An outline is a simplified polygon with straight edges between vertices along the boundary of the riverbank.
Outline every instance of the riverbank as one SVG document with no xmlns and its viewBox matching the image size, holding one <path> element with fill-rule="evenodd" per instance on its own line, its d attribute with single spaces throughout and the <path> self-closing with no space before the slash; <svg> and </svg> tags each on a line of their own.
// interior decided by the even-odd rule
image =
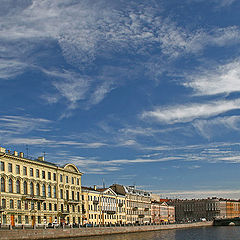
<svg viewBox="0 0 240 240">
<path fill-rule="evenodd" d="M 199 222 L 197 223 L 181 224 L 159 225 L 138 226 L 118 227 L 104 227 L 84 228 L 54 229 L 31 229 L 25 230 L 27 229 L 1 230 L 0 233 L 0 240 L 20 240 L 25 239 L 32 240 L 53 239 L 66 238 L 66 239 L 74 237 L 83 237 L 92 236 L 105 235 L 114 234 L 131 233 L 151 231 L 155 231 L 175 229 L 192 228 L 211 226 L 213 225 L 213 222 Z"/>
</svg>

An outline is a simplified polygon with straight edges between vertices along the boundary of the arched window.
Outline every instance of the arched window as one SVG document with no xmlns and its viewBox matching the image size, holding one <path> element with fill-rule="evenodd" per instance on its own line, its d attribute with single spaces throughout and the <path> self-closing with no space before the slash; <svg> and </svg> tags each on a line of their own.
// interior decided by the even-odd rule
<svg viewBox="0 0 240 240">
<path fill-rule="evenodd" d="M 24 187 L 24 194 L 27 194 L 28 193 L 27 188 L 27 182 L 25 180 L 23 185 Z"/>
<path fill-rule="evenodd" d="M 34 186 L 32 182 L 30 184 L 30 195 L 34 195 Z"/>
<path fill-rule="evenodd" d="M 9 192 L 12 193 L 13 191 L 13 182 L 11 178 L 9 180 Z"/>
<path fill-rule="evenodd" d="M 51 197 L 51 186 L 49 184 L 48 189 L 48 197 Z"/>
<path fill-rule="evenodd" d="M 40 194 L 40 187 L 39 183 L 37 183 L 36 188 L 36 195 L 39 196 Z"/>
<path fill-rule="evenodd" d="M 19 193 L 20 193 L 20 181 L 18 179 L 16 182 L 16 192 Z"/>
<path fill-rule="evenodd" d="M 45 198 L 46 194 L 46 187 L 44 183 L 42 186 L 42 194 Z"/>
<path fill-rule="evenodd" d="M 1 192 L 5 192 L 5 180 L 2 176 L 1 181 Z"/>
</svg>

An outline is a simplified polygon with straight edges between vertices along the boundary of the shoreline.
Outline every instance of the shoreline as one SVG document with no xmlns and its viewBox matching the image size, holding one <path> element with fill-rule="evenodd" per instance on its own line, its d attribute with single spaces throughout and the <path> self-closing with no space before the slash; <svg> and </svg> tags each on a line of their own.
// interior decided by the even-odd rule
<svg viewBox="0 0 240 240">
<path fill-rule="evenodd" d="M 137 226 L 113 227 L 102 227 L 80 228 L 58 229 L 24 229 L 4 230 L 0 230 L 0 240 L 16 240 L 27 239 L 31 240 L 54 239 L 62 239 L 66 238 L 66 239 L 78 237 L 99 236 L 106 235 L 133 233 L 151 231 L 171 230 L 176 229 L 194 228 L 201 227 L 206 227 L 213 226 L 213 221 L 208 222 L 202 222 L 182 224 L 158 225 Z"/>
</svg>

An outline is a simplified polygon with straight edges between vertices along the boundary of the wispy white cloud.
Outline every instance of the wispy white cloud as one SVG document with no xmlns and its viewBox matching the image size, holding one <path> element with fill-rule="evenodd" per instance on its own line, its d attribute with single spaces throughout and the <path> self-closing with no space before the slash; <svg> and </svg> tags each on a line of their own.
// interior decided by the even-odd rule
<svg viewBox="0 0 240 240">
<path fill-rule="evenodd" d="M 240 99 L 235 99 L 237 100 L 232 100 L 226 101 L 228 100 L 217 101 L 209 103 L 199 104 L 197 103 L 184 105 L 165 107 L 166 108 L 158 107 L 154 110 L 150 111 L 146 111 L 141 114 L 141 118 L 144 119 L 153 119 L 159 122 L 171 124 L 175 123 L 184 122 L 189 122 L 195 119 L 200 118 L 207 118 L 221 114 L 231 110 L 238 109 L 240 108 Z"/>
<path fill-rule="evenodd" d="M 86 74 L 80 75 L 74 71 L 90 69 L 95 61 L 101 62 L 99 69 L 106 67 L 105 61 L 110 62 L 115 55 L 128 53 L 137 56 L 152 56 L 151 51 L 153 47 L 164 55 L 174 58 L 182 54 L 197 53 L 209 45 L 222 46 L 239 43 L 239 27 L 217 28 L 209 31 L 202 29 L 190 32 L 168 19 L 164 19 L 161 15 L 161 4 L 155 1 L 141 2 L 141 4 L 128 2 L 110 3 L 106 1 L 70 1 L 66 2 L 62 0 L 44 1 L 32 1 L 13 3 L 4 2 L 2 8 L 10 9 L 0 15 L 1 24 L 0 31 L 0 41 L 5 44 L 0 50 L 0 56 L 9 56 L 9 60 L 0 61 L 0 77 L 9 78 L 21 73 L 26 67 L 39 65 L 37 59 L 28 58 L 29 55 L 34 56 L 35 47 L 49 41 L 58 43 L 67 62 L 78 68 L 78 70 L 61 72 L 60 75 L 52 70 L 47 73 L 62 80 L 51 81 L 61 96 L 70 101 L 70 107 L 75 108 L 78 102 L 84 99 L 91 106 L 100 102 L 115 88 L 120 85 L 121 79 L 116 77 L 120 72 L 130 71 L 129 59 L 123 59 L 126 71 L 119 71 L 112 76 L 106 75 L 107 69 L 102 75 L 92 76 Z M 54 94 L 54 96 L 45 96 L 46 100 L 51 103 L 57 103 L 60 98 Z M 9 71 L 5 66 L 11 63 L 14 71 Z M 145 62 L 139 64 L 140 68 L 144 67 Z"/>
<path fill-rule="evenodd" d="M 214 66 L 214 68 L 200 71 L 192 75 L 187 74 L 186 77 L 189 81 L 184 83 L 184 86 L 192 88 L 195 91 L 196 95 L 212 95 L 225 93 L 238 92 L 240 91 L 240 60 L 236 58 L 236 60 L 226 64 L 218 66 Z"/>
<path fill-rule="evenodd" d="M 35 130 L 40 131 L 44 131 L 48 130 L 49 126 L 49 125 L 51 122 L 50 120 L 42 118 L 34 118 L 26 116 L 20 116 L 6 115 L 4 116 L 0 116 L 0 127 L 5 130 L 12 134 L 21 134 L 29 132 Z"/>
<path fill-rule="evenodd" d="M 231 116 L 229 117 L 218 117 L 213 119 L 205 120 L 197 120 L 192 123 L 192 124 L 198 132 L 199 134 L 208 139 L 210 139 L 219 135 L 224 135 L 225 132 L 236 131 L 238 131 L 240 127 L 240 117 L 238 116 Z M 221 131 L 218 130 L 221 129 Z"/>
<path fill-rule="evenodd" d="M 153 190 L 151 191 L 160 194 L 161 196 L 170 198 L 175 199 L 177 198 L 182 199 L 188 199 L 199 198 L 197 199 L 212 197 L 226 198 L 229 199 L 229 198 L 234 199 L 239 199 L 240 197 L 240 191 L 238 190 L 228 190 L 224 189 L 216 190 L 207 190 L 201 189 L 203 190 L 197 190 L 193 191 L 189 190 L 183 191 L 174 191 L 170 192 L 170 191 Z"/>
<path fill-rule="evenodd" d="M 107 145 L 106 143 L 96 142 L 84 143 L 86 142 L 69 141 L 65 141 L 51 140 L 46 138 L 22 137 L 17 137 L 11 136 L 4 139 L 5 144 L 8 144 L 21 145 L 25 144 L 30 145 L 48 145 L 48 147 L 55 147 L 66 146 L 72 146 L 80 148 L 99 148 Z"/>
</svg>

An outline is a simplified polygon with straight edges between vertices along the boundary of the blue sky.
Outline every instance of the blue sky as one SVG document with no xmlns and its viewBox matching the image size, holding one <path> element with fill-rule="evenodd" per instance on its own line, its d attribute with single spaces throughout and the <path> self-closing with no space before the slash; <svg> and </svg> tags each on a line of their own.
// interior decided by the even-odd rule
<svg viewBox="0 0 240 240">
<path fill-rule="evenodd" d="M 240 2 L 236 0 L 144 0 L 133 1 L 118 0 L 1 0 L 0 17 L 0 103 L 0 145 L 13 150 L 26 152 L 26 145 L 31 156 L 36 157 L 46 152 L 46 160 L 61 164 L 74 162 L 84 174 L 83 185 L 102 184 L 103 179 L 106 184 L 119 183 L 129 185 L 134 184 L 144 189 L 170 197 L 197 197 L 216 196 L 240 198 L 239 180 L 240 141 L 240 18 L 239 14 Z"/>
</svg>

